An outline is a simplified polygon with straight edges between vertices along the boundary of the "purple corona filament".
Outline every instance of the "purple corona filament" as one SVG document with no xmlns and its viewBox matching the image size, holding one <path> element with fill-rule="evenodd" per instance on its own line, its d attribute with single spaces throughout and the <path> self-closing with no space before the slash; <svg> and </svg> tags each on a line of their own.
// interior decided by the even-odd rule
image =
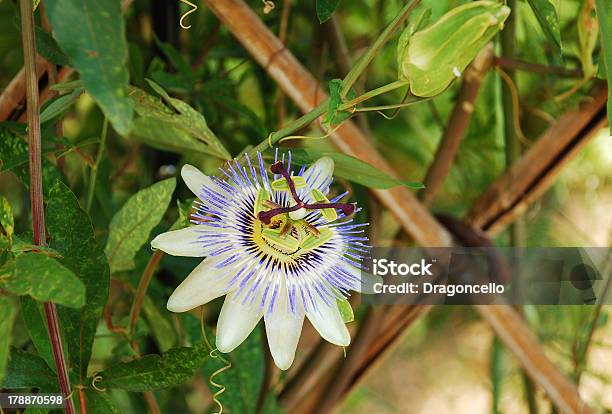
<svg viewBox="0 0 612 414">
<path fill-rule="evenodd" d="M 265 224 L 270 224 L 272 218 L 277 215 L 296 211 L 302 208 L 309 210 L 318 210 L 332 208 L 341 210 L 345 216 L 349 216 L 353 214 L 356 208 L 354 204 L 334 203 L 319 203 L 309 204 L 302 201 L 298 195 L 292 178 L 282 162 L 277 162 L 270 167 L 270 171 L 275 174 L 281 174 L 288 184 L 292 197 L 296 203 L 295 206 L 275 208 L 267 211 L 263 211 L 258 214 L 258 218 Z"/>
</svg>

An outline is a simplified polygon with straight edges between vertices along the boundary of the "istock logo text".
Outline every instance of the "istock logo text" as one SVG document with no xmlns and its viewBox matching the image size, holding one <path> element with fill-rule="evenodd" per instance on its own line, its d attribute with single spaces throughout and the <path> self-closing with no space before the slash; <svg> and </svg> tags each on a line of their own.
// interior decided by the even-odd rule
<svg viewBox="0 0 612 414">
<path fill-rule="evenodd" d="M 399 264 L 392 260 L 384 259 L 373 259 L 373 271 L 374 275 L 383 276 L 389 275 L 396 276 L 404 276 L 408 275 L 419 276 L 432 275 L 431 271 L 429 270 L 433 263 L 427 263 L 425 259 L 421 259 L 420 263 L 411 263 L 413 264 L 399 263 Z"/>
</svg>

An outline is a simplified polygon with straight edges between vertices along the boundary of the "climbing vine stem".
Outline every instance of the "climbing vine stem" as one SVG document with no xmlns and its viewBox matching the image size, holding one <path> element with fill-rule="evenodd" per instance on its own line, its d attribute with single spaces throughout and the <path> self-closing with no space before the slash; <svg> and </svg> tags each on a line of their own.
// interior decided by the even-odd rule
<svg viewBox="0 0 612 414">
<path fill-rule="evenodd" d="M 39 104 L 38 78 L 36 72 L 36 50 L 33 9 L 33 2 L 29 0 L 19 0 L 20 5 L 22 42 L 23 47 L 26 84 L 29 156 L 30 188 L 30 197 L 32 217 L 34 245 L 46 246 L 46 238 L 43 199 L 42 158 L 42 151 Z M 55 304 L 46 301 L 44 308 L 48 331 L 60 389 L 65 398 L 65 406 L 67 414 L 74 414 L 75 410 L 71 397 L 71 388 L 69 380 L 67 367 L 63 350 L 60 325 Z"/>
</svg>

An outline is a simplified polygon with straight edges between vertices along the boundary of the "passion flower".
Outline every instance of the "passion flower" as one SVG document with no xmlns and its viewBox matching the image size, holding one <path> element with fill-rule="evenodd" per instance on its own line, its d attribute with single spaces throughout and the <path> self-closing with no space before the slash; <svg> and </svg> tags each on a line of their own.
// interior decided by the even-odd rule
<svg viewBox="0 0 612 414">
<path fill-rule="evenodd" d="M 354 224 L 352 218 L 356 205 L 339 203 L 346 193 L 329 200 L 327 196 L 331 182 L 334 164 L 330 158 L 321 158 L 308 168 L 302 167 L 296 175 L 291 171 L 291 154 L 279 161 L 278 152 L 268 174 L 260 153 L 255 166 L 247 156 L 243 167 L 236 161 L 229 164 L 220 177 L 208 177 L 191 165 L 184 166 L 181 173 L 186 184 L 198 198 L 195 213 L 190 217 L 194 226 L 161 234 L 152 241 L 152 247 L 176 256 L 206 257 L 176 289 L 168 300 L 167 307 L 172 312 L 185 312 L 226 294 L 217 325 L 216 347 L 222 352 L 230 352 L 244 341 L 263 316 L 270 350 L 276 365 L 283 370 L 289 368 L 293 362 L 304 319 L 306 316 L 325 340 L 340 346 L 349 346 L 350 336 L 339 310 L 338 303 L 345 300 L 351 290 L 370 293 L 377 279 L 361 271 L 361 260 L 368 252 L 367 238 L 363 234 L 365 224 Z"/>
</svg>

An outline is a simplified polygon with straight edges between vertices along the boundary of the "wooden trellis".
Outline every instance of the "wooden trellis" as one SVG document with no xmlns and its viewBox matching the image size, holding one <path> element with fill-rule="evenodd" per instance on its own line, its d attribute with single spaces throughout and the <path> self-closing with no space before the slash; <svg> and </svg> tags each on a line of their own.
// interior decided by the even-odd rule
<svg viewBox="0 0 612 414">
<path fill-rule="evenodd" d="M 474 205 L 464 221 L 476 231 L 493 237 L 511 223 L 548 189 L 564 164 L 578 153 L 607 121 L 605 112 L 606 88 L 599 83 L 590 92 L 591 99 L 577 110 L 564 113 L 508 171 L 491 184 Z M 361 325 L 347 358 L 341 359 L 341 352 L 312 352 L 307 368 L 294 366 L 290 372 L 290 380 L 281 392 L 281 403 L 292 412 L 327 412 L 377 365 L 397 343 L 401 335 L 416 320 L 430 309 L 429 305 L 384 307 L 371 311 Z M 291 53 L 242 0 L 204 0 L 205 4 L 225 25 L 293 102 L 305 113 L 327 98 L 318 81 Z M 591 409 L 582 401 L 576 387 L 546 356 L 541 345 L 515 310 L 509 306 L 475 306 L 478 312 L 518 360 L 534 381 L 539 384 L 559 409 L 566 413 L 591 413 Z M 372 189 L 374 196 L 393 213 L 405 232 L 422 246 L 449 246 L 456 242 L 450 231 L 406 188 L 399 187 L 388 190 Z M 332 135 L 331 139 L 339 150 L 365 161 L 390 175 L 395 176 L 394 171 L 372 145 L 363 131 L 349 120 Z M 21 70 L 0 96 L 0 121 L 13 118 L 25 107 L 25 79 Z M 442 148 L 438 151 L 451 163 L 461 136 L 450 139 L 453 148 Z M 52 69 L 42 58 L 37 64 L 37 73 L 40 79 Z M 467 84 L 466 96 L 473 101 L 479 85 Z M 61 68 L 57 78 L 64 79 L 72 72 L 72 68 Z M 48 88 L 41 88 L 41 101 L 49 94 Z M 323 343 L 316 348 L 320 351 L 332 347 Z M 443 178 L 449 168 L 440 169 Z M 469 117 L 468 113 L 463 115 L 462 121 Z M 427 204 L 433 195 L 425 197 Z M 458 124 L 465 129 L 465 123 Z"/>
</svg>

